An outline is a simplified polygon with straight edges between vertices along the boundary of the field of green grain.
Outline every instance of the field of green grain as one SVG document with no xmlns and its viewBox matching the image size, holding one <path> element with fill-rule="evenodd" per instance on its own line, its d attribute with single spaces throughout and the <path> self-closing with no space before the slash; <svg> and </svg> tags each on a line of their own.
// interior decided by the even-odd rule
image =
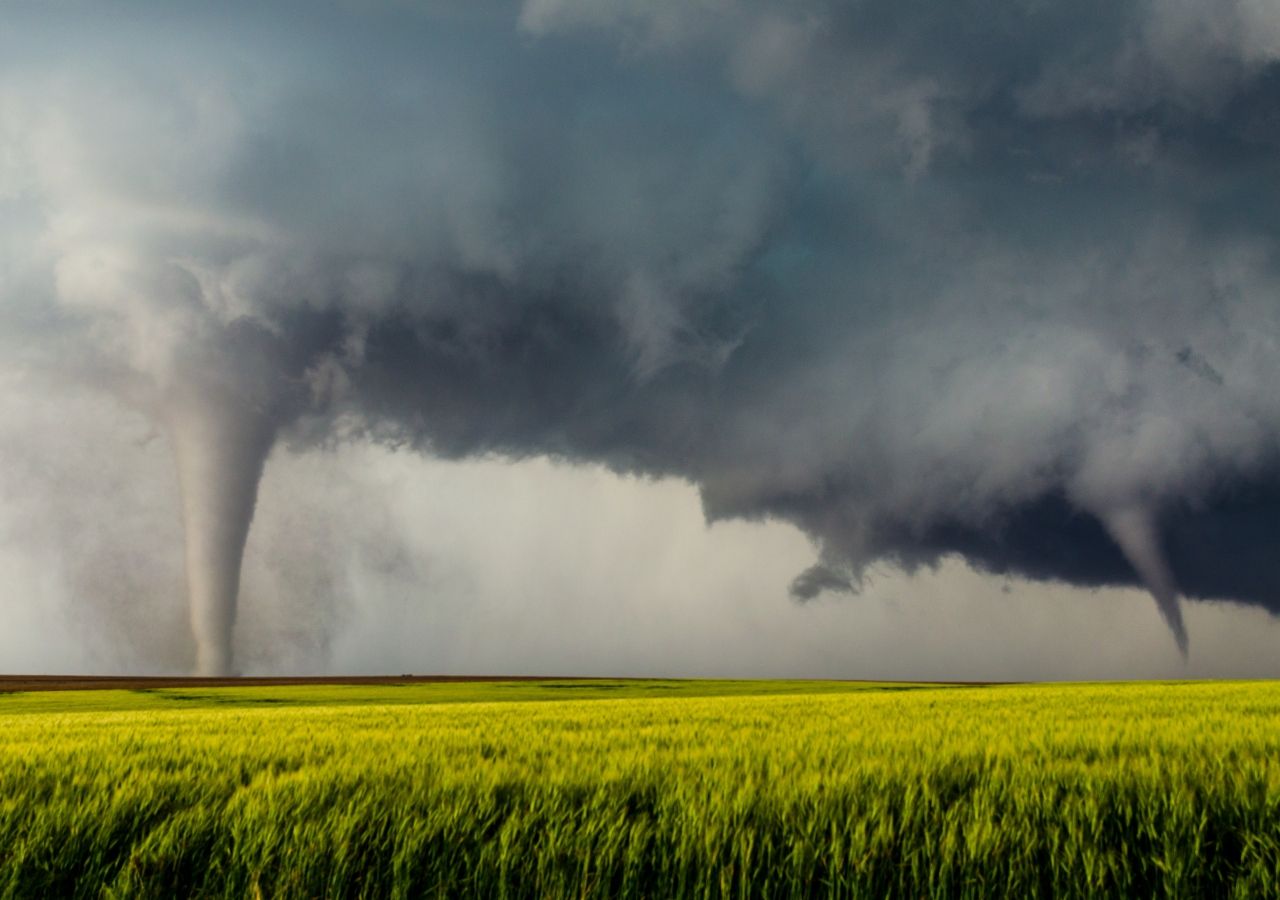
<svg viewBox="0 0 1280 900">
<path fill-rule="evenodd" d="M 520 683 L 77 692 L 0 695 L 0 896 L 241 897 L 922 897 L 1275 896 L 1280 894 L 1280 687 L 1269 682 L 960 687 L 784 682 Z"/>
</svg>

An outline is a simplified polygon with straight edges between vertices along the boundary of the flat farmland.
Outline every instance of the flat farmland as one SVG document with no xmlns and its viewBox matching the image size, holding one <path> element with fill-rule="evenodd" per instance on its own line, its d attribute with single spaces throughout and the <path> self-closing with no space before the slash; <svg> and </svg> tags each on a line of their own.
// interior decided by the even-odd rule
<svg viewBox="0 0 1280 900">
<path fill-rule="evenodd" d="M 1280 686 L 1270 683 L 1158 683 L 977 686 L 819 682 L 608 681 L 583 679 L 162 686 L 158 681 L 102 690 L 14 691 L 0 696 L 0 896 L 161 897 L 922 897 L 1273 896 L 1280 892 Z"/>
</svg>

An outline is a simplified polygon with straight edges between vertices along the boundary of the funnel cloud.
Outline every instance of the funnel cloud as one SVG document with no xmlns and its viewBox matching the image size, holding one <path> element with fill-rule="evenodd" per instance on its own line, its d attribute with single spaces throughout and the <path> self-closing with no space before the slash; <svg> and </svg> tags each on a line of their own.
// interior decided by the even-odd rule
<svg viewBox="0 0 1280 900">
<path fill-rule="evenodd" d="M 1135 507 L 1119 508 L 1105 515 L 1104 522 L 1108 531 L 1153 597 L 1183 656 L 1188 654 L 1188 638 L 1182 615 L 1177 586 L 1161 550 L 1154 520 L 1145 510 Z"/>
<path fill-rule="evenodd" d="M 1280 11 L 1249 0 L 1203 3 L 743 2 L 548 0 L 484 3 L 14 3 L 0 41 L 0 376 L 50 397 L 87 390 L 154 423 L 175 458 L 192 629 L 201 673 L 233 672 L 238 584 L 259 486 L 277 444 L 301 453 L 358 439 L 447 459 L 544 457 L 695 484 L 707 518 L 793 522 L 814 542 L 821 561 L 791 582 L 797 599 L 859 590 L 873 566 L 916 572 L 959 558 L 978 571 L 1085 587 L 1144 586 L 1185 656 L 1184 600 L 1228 600 L 1280 613 L 1280 571 L 1272 563 L 1280 519 L 1280 118 Z"/>
<path fill-rule="evenodd" d="M 233 394 L 208 390 L 174 402 L 166 419 L 177 467 L 182 504 L 187 576 L 192 627 L 197 646 L 197 674 L 215 676 L 230 674 L 232 662 L 232 634 L 244 548 L 252 518 L 263 465 L 274 438 L 274 423 Z"/>
</svg>

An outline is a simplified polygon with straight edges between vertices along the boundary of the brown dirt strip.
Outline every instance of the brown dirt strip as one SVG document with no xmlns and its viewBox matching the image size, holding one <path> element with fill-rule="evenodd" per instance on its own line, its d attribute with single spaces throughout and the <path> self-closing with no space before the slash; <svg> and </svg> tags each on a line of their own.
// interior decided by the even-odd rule
<svg viewBox="0 0 1280 900">
<path fill-rule="evenodd" d="M 17 692 L 74 690 L 138 690 L 172 688 L 244 687 L 252 686 L 397 685 L 440 683 L 530 682 L 546 681 L 603 682 L 668 680 L 682 681 L 687 679 L 618 677 L 498 675 L 488 676 L 456 675 L 310 676 L 261 677 L 252 676 L 219 678 L 185 676 L 0 675 L 0 693 Z M 954 681 L 950 682 L 906 682 L 924 685 L 989 686 L 1000 682 Z M 862 679 L 819 679 L 824 680 L 844 680 L 853 683 L 881 683 Z"/>
<path fill-rule="evenodd" d="M 15 692 L 72 690 L 135 690 L 169 688 L 241 687 L 249 686 L 398 685 L 425 683 L 510 682 L 553 680 L 558 681 L 615 681 L 636 679 L 602 679 L 574 677 L 528 676 L 460 676 L 438 675 L 364 676 L 236 677 L 219 678 L 171 676 L 75 676 L 53 675 L 0 675 L 0 693 Z"/>
</svg>

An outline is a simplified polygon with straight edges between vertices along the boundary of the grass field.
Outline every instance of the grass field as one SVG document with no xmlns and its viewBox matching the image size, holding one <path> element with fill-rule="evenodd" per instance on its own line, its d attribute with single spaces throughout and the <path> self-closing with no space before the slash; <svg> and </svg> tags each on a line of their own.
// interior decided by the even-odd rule
<svg viewBox="0 0 1280 900">
<path fill-rule="evenodd" d="M 25 693 L 0 696 L 0 896 L 450 897 L 694 897 L 1277 896 L 1280 892 L 1280 686 L 1266 682 L 960 687 L 789 682 L 633 682 L 620 681 Z"/>
</svg>

